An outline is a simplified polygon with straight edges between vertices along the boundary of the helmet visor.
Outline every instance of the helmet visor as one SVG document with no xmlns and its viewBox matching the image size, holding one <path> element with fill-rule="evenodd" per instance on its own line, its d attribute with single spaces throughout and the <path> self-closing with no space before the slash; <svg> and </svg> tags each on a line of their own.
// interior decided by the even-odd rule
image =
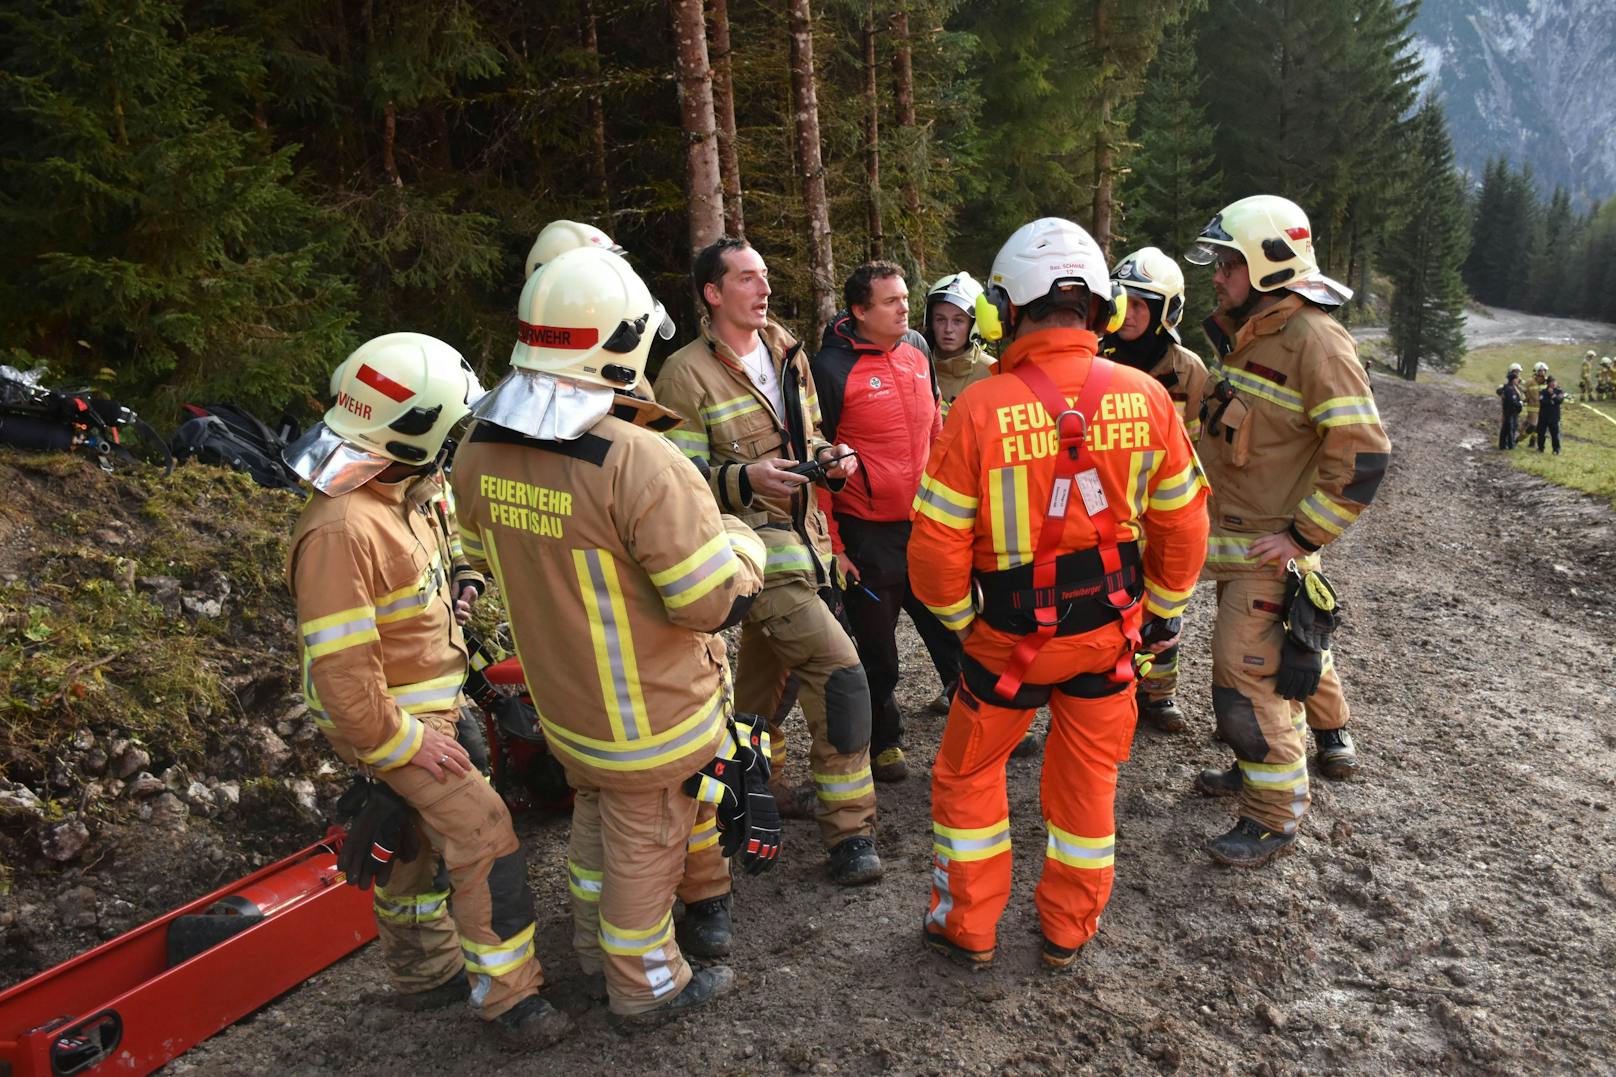
<svg viewBox="0 0 1616 1077">
<path fill-rule="evenodd" d="M 1185 261 L 1198 266 L 1212 265 L 1227 257 L 1239 254 L 1238 249 L 1231 243 L 1208 239 L 1203 236 L 1184 255 Z"/>
<path fill-rule="evenodd" d="M 282 457 L 287 466 L 321 492 L 331 496 L 339 496 L 358 488 L 392 464 L 393 460 L 378 453 L 355 446 L 330 429 L 323 421 L 316 424 L 283 451 Z"/>
</svg>

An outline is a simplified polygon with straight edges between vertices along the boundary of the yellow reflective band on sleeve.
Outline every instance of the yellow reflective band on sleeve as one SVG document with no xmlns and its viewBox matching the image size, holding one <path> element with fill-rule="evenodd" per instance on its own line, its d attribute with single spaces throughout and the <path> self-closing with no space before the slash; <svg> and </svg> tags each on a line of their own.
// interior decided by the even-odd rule
<svg viewBox="0 0 1616 1077">
<path fill-rule="evenodd" d="M 1222 372 L 1239 390 L 1297 413 L 1304 412 L 1302 395 L 1267 378 L 1244 369 L 1225 366 Z"/>
<path fill-rule="evenodd" d="M 1180 616 L 1187 606 L 1193 594 L 1193 589 L 1179 591 L 1168 588 L 1148 578 L 1145 582 L 1146 596 L 1145 608 L 1147 612 L 1162 618 L 1170 618 Z"/>
<path fill-rule="evenodd" d="M 679 563 L 668 569 L 649 575 L 661 595 L 665 606 L 670 609 L 678 609 L 698 600 L 738 573 L 739 565 L 730 546 L 728 533 L 720 532 Z"/>
<path fill-rule="evenodd" d="M 359 760 L 379 771 L 386 771 L 405 765 L 420 747 L 424 738 L 425 726 L 408 713 L 402 714 L 400 724 L 394 735 L 373 751 L 357 753 Z"/>
<path fill-rule="evenodd" d="M 569 890 L 577 898 L 583 901 L 595 903 L 600 902 L 604 875 L 603 871 L 583 868 L 569 858 L 567 862 L 569 879 Z"/>
<path fill-rule="evenodd" d="M 373 908 L 377 918 L 390 923 L 408 926 L 429 923 L 446 916 L 449 895 L 448 891 L 436 891 L 413 895 L 395 896 L 378 885 L 373 888 Z"/>
<path fill-rule="evenodd" d="M 747 532 L 728 532 L 727 536 L 731 550 L 744 557 L 761 571 L 766 563 L 767 549 L 764 543 L 754 534 Z"/>
<path fill-rule="evenodd" d="M 300 625 L 306 656 L 311 659 L 379 639 L 375 608 L 367 605 L 350 609 L 305 622 Z"/>
<path fill-rule="evenodd" d="M 656 926 L 646 929 L 627 929 L 611 924 L 603 917 L 599 920 L 598 937 L 602 949 L 611 954 L 630 956 L 642 956 L 668 944 L 673 937 L 673 926 L 670 909 Z"/>
<path fill-rule="evenodd" d="M 947 526 L 964 530 L 973 529 L 980 500 L 954 490 L 930 474 L 923 474 L 920 487 L 912 503 L 914 511 Z"/>
<path fill-rule="evenodd" d="M 856 800 L 868 795 L 874 796 L 874 784 L 871 769 L 866 766 L 859 770 L 843 774 L 830 774 L 815 772 L 812 775 L 820 801 L 833 802 Z"/>
<path fill-rule="evenodd" d="M 573 550 L 573 558 L 596 658 L 597 673 L 605 707 L 616 741 L 630 741 L 643 737 L 649 729 L 625 599 L 619 582 L 615 560 L 609 552 L 597 549 Z"/>
<path fill-rule="evenodd" d="M 1315 491 L 1298 504 L 1298 511 L 1308 519 L 1333 535 L 1340 535 L 1359 515 L 1358 511 L 1345 508 L 1320 491 Z"/>
<path fill-rule="evenodd" d="M 1257 536 L 1211 535 L 1208 540 L 1208 552 L 1206 560 L 1208 564 L 1256 564 L 1255 558 L 1251 554 L 1250 549 Z"/>
<path fill-rule="evenodd" d="M 457 526 L 457 530 L 463 551 L 468 555 L 481 560 L 484 555 L 484 546 L 478 533 L 463 526 Z"/>
<path fill-rule="evenodd" d="M 1071 867 L 1082 869 L 1099 869 L 1112 867 L 1114 863 L 1115 834 L 1096 838 L 1082 837 L 1047 823 L 1048 834 L 1046 857 Z"/>
<path fill-rule="evenodd" d="M 715 846 L 718 842 L 719 837 L 715 817 L 704 820 L 698 819 L 687 842 L 687 853 L 695 853 Z"/>
<path fill-rule="evenodd" d="M 1177 475 L 1164 480 L 1149 497 L 1148 506 L 1151 511 L 1172 511 L 1183 507 L 1193 501 L 1196 495 L 1206 484 L 1197 466 L 1193 462 Z"/>
<path fill-rule="evenodd" d="M 1306 759 L 1294 762 L 1265 764 L 1237 760 L 1245 784 L 1255 789 L 1278 790 L 1289 789 L 1299 791 L 1305 789 L 1308 783 Z"/>
<path fill-rule="evenodd" d="M 706 458 L 710 451 L 708 438 L 704 429 L 679 427 L 668 431 L 664 434 L 682 454 L 694 461 Z"/>
<path fill-rule="evenodd" d="M 1345 425 L 1377 425 L 1381 422 L 1373 397 L 1347 396 L 1328 399 L 1308 411 L 1308 417 L 1315 427 L 1321 430 Z"/>
<path fill-rule="evenodd" d="M 1032 562 L 1035 548 L 1028 507 L 1027 469 L 1020 465 L 992 469 L 988 474 L 989 506 L 992 544 L 996 555 L 996 567 L 1001 571 Z"/>
<path fill-rule="evenodd" d="M 605 741 L 584 736 L 560 726 L 541 712 L 539 716 L 549 747 L 564 759 L 607 770 L 626 771 L 646 770 L 680 759 L 699 749 L 706 749 L 723 727 L 725 718 L 724 687 L 722 683 L 693 714 L 660 734 L 645 736 L 626 742 Z M 703 763 L 712 756 L 710 752 L 696 762 Z"/>
<path fill-rule="evenodd" d="M 704 423 L 709 427 L 740 418 L 753 412 L 762 410 L 763 406 L 757 398 L 749 394 L 744 396 L 731 398 L 702 408 L 700 414 Z"/>
<path fill-rule="evenodd" d="M 952 828 L 933 822 L 933 851 L 935 856 L 950 861 L 982 861 L 1011 851 L 1009 819 L 1005 818 L 989 826 L 978 828 Z"/>
<path fill-rule="evenodd" d="M 479 944 L 461 937 L 461 947 L 466 968 L 472 972 L 495 977 L 506 975 L 534 957 L 533 937 L 536 925 L 530 922 L 525 928 L 510 938 L 494 944 Z"/>
<path fill-rule="evenodd" d="M 822 414 L 818 400 L 817 393 L 808 396 L 805 403 L 808 410 L 809 416 L 813 425 L 817 426 L 822 423 Z"/>
<path fill-rule="evenodd" d="M 807 546 L 802 543 L 768 547 L 764 565 L 764 573 L 766 577 L 791 572 L 814 573 L 814 560 Z"/>
<path fill-rule="evenodd" d="M 1129 521 L 1134 521 L 1143 515 L 1147 507 L 1149 483 L 1159 469 L 1165 454 L 1152 450 L 1133 452 L 1130 457 L 1128 482 L 1126 487 L 1129 511 L 1127 515 Z"/>
<path fill-rule="evenodd" d="M 940 606 L 926 604 L 927 609 L 934 614 L 945 627 L 952 631 L 961 631 L 974 620 L 976 615 L 969 594 L 956 603 Z"/>
<path fill-rule="evenodd" d="M 415 683 L 388 687 L 387 692 L 404 711 L 413 714 L 438 712 L 451 709 L 457 701 L 464 682 L 464 675 L 457 673 Z"/>
<path fill-rule="evenodd" d="M 940 403 L 940 409 L 941 417 L 945 420 L 952 407 L 952 401 L 946 400 L 942 400 Z"/>
</svg>

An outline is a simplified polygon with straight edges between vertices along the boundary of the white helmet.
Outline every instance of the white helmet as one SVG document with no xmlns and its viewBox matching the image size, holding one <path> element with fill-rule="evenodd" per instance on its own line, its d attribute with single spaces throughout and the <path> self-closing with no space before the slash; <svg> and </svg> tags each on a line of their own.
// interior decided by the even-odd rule
<svg viewBox="0 0 1616 1077">
<path fill-rule="evenodd" d="M 962 271 L 942 277 L 932 285 L 926 296 L 926 307 L 928 314 L 936 302 L 948 302 L 958 307 L 974 318 L 977 298 L 984 292 L 982 286 L 967 272 Z"/>
<path fill-rule="evenodd" d="M 1549 368 L 1546 362 L 1538 361 L 1534 367 L 1534 373 L 1549 373 Z"/>
<path fill-rule="evenodd" d="M 549 223 L 540 231 L 527 256 L 525 268 L 524 279 L 530 277 L 543 265 L 562 253 L 583 247 L 593 247 L 606 250 L 620 255 L 626 253 L 607 234 L 592 225 L 563 219 L 559 219 Z"/>
<path fill-rule="evenodd" d="M 528 279 L 518 303 L 518 341 L 512 350 L 513 367 L 628 392 L 641 381 L 654 334 L 671 338 L 674 325 L 639 276 L 621 256 L 593 247 L 579 247 L 556 256 Z"/>
<path fill-rule="evenodd" d="M 1176 262 L 1157 247 L 1147 246 L 1127 255 L 1111 272 L 1111 278 L 1131 294 L 1145 300 L 1156 299 L 1161 302 L 1160 324 L 1162 329 L 1176 338 L 1176 330 L 1184 311 L 1185 280 L 1182 271 Z"/>
<path fill-rule="evenodd" d="M 1592 349 L 1588 349 L 1585 354 L 1585 358 L 1589 360 L 1596 358 L 1597 353 Z"/>
<path fill-rule="evenodd" d="M 1071 221 L 1047 216 L 1018 228 L 1000 249 L 993 264 L 989 283 L 977 303 L 976 323 L 979 334 L 989 341 L 1000 339 L 1024 309 L 1042 300 L 1080 311 L 1089 327 L 1097 332 L 1112 332 L 1121 325 L 1126 309 L 1125 291 L 1111 282 L 1102 251 L 1086 231 Z"/>
<path fill-rule="evenodd" d="M 1600 358 L 1600 364 L 1603 366 L 1611 366 L 1613 362 L 1612 357 L 1608 356 Z"/>
<path fill-rule="evenodd" d="M 1252 288 L 1264 293 L 1285 287 L 1324 305 L 1335 306 L 1352 297 L 1352 291 L 1319 272 L 1310 223 L 1304 211 L 1292 201 L 1275 195 L 1255 195 L 1236 201 L 1219 212 L 1202 231 L 1184 258 L 1193 264 L 1208 266 L 1219 259 L 1221 249 L 1240 252 L 1247 264 Z"/>
<path fill-rule="evenodd" d="M 435 459 L 454 426 L 467 416 L 482 391 L 471 368 L 458 351 L 435 337 L 402 331 L 375 338 L 358 347 L 333 373 L 330 386 L 335 402 L 321 421 L 284 451 L 283 457 L 291 469 L 323 492 L 335 496 L 353 490 L 395 462 L 424 466 Z"/>
<path fill-rule="evenodd" d="M 1519 373 L 1523 371 L 1522 365 L 1518 362 L 1514 362 L 1509 365 L 1508 372 L 1512 372 Z"/>
</svg>

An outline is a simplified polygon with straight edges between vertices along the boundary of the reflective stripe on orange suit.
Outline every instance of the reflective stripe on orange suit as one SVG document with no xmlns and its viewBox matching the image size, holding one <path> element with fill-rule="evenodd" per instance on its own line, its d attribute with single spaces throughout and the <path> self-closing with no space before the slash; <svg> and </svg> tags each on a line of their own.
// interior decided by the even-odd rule
<svg viewBox="0 0 1616 1077">
<path fill-rule="evenodd" d="M 1007 347 L 998 374 L 966 389 L 951 409 L 918 494 L 910 557 L 911 583 L 918 597 L 953 629 L 974 624 L 970 600 L 972 570 L 990 572 L 1031 562 L 1054 476 L 1054 423 L 1021 379 L 1007 374 L 1020 362 L 1036 362 L 1074 403 L 1087 377 L 1098 342 L 1087 330 L 1058 329 L 1038 332 Z M 1187 604 L 1206 552 L 1206 484 L 1176 408 L 1165 390 L 1146 374 L 1118 367 L 1090 429 L 1089 444 L 1121 538 L 1144 538 L 1145 616 L 1177 616 Z M 1004 764 L 1035 712 L 994 706 L 963 690 L 956 695 L 933 774 L 934 873 L 926 927 L 973 951 L 994 947 L 996 923 L 1010 895 L 1010 841 Z M 1136 712 L 1131 690 L 1095 699 L 1077 699 L 1055 691 L 1041 796 L 1047 831 L 1044 871 L 1036 896 L 1045 935 L 1060 946 L 1079 946 L 1092 935 L 1111 888 L 1116 767 L 1126 757 Z M 1025 684 L 1057 684 L 1081 673 L 1110 671 L 1127 645 L 1119 622 L 1089 632 L 1052 639 L 1029 664 Z M 967 653 L 992 672 L 1001 671 L 1020 637 L 977 623 L 965 645 Z M 1066 516 L 1063 552 L 1093 548 L 1097 535 L 1086 513 L 1075 505 Z"/>
</svg>

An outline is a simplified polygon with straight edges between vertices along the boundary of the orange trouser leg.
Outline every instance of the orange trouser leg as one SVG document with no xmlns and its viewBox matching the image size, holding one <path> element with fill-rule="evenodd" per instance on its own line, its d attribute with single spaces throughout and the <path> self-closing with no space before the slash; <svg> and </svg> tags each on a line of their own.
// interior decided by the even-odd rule
<svg viewBox="0 0 1616 1077">
<path fill-rule="evenodd" d="M 1057 690 L 1052 694 L 1050 734 L 1046 743 L 1041 784 L 1042 808 L 1048 834 L 1042 875 L 1035 896 L 1044 935 L 1059 947 L 1078 947 L 1092 937 L 1112 889 L 1115 834 L 1115 802 L 1118 765 L 1127 759 L 1137 715 L 1135 694 L 1129 689 L 1098 698 L 1074 698 Z"/>
<path fill-rule="evenodd" d="M 1011 888 L 1011 852 L 1005 763 L 1031 723 L 1035 710 L 1001 708 L 977 700 L 962 683 L 955 696 L 932 775 L 933 863 L 932 891 L 925 927 L 972 951 L 985 951 L 994 948 L 997 922 L 1007 903 Z"/>
</svg>

